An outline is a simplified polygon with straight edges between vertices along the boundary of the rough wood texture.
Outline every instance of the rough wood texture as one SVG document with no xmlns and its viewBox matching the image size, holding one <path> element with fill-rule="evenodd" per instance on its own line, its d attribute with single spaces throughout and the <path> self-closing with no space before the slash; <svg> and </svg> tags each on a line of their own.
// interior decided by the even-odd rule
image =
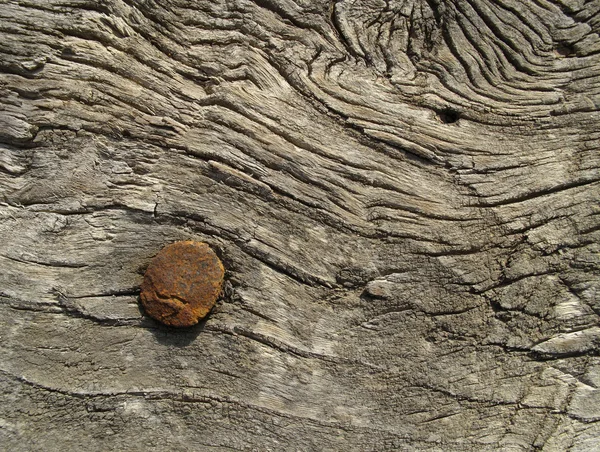
<svg viewBox="0 0 600 452">
<path fill-rule="evenodd" d="M 0 449 L 14 451 L 262 450 L 597 451 L 600 433 L 600 245 L 600 1 L 568 0 L 220 0 L 0 0 L 0 296 Z M 189 331 L 170 330 L 141 315 L 138 306 L 139 285 L 149 261 L 166 243 L 188 239 L 206 242 L 218 250 L 227 270 L 224 297 L 206 321 Z"/>
</svg>

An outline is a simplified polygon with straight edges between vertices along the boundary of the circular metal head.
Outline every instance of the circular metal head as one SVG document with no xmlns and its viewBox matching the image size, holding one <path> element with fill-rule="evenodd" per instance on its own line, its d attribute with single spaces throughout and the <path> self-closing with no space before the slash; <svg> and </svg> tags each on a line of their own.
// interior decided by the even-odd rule
<svg viewBox="0 0 600 452">
<path fill-rule="evenodd" d="M 175 327 L 187 327 L 197 324 L 199 320 L 207 315 L 214 305 L 221 291 L 224 274 L 224 268 L 218 257 L 206 243 L 190 241 L 183 241 L 171 244 L 163 248 L 152 260 L 145 274 L 141 289 L 140 299 L 146 313 L 153 318 L 167 325 Z"/>
</svg>

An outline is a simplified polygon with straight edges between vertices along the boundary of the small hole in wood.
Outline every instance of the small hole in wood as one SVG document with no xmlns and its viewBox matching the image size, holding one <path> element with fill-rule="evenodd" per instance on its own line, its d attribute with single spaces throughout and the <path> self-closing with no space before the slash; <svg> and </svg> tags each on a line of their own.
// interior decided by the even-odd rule
<svg viewBox="0 0 600 452">
<path fill-rule="evenodd" d="M 568 44 L 560 44 L 562 45 L 558 45 L 555 49 L 556 54 L 561 57 L 568 57 L 573 55 L 576 53 L 575 49 L 572 45 Z"/>
<path fill-rule="evenodd" d="M 446 124 L 450 124 L 455 123 L 460 119 L 460 113 L 456 110 L 451 108 L 447 108 L 438 112 L 438 116 L 441 121 Z"/>
</svg>

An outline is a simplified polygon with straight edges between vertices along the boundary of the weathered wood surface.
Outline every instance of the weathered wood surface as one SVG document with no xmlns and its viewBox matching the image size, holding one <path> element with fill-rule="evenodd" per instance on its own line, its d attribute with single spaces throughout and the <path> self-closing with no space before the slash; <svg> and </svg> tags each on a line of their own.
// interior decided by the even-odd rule
<svg viewBox="0 0 600 452">
<path fill-rule="evenodd" d="M 338 0 L 231 0 L 227 1 L 145 0 L 1 0 L 0 5 L 0 338 L 0 449 L 13 451 L 116 450 L 250 450 L 597 451 L 600 443 L 599 275 L 600 187 L 600 0 Z M 223 298 L 206 322 L 188 331 L 168 329 L 141 315 L 138 306 L 139 285 L 148 262 L 165 244 L 182 239 L 205 240 L 223 256 L 228 282 Z"/>
</svg>

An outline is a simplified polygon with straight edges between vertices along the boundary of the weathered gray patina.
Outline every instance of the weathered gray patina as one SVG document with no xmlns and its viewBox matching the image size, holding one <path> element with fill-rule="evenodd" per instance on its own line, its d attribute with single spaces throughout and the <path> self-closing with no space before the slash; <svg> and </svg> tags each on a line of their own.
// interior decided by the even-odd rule
<svg viewBox="0 0 600 452">
<path fill-rule="evenodd" d="M 532 451 L 595 451 L 600 433 L 599 287 L 600 183 L 600 1 L 573 0 L 337 0 L 230 0 L 226 1 L 152 0 L 1 0 L 0 19 L 0 449 L 14 451 L 283 450 Z M 224 297 L 206 320 L 190 330 L 172 330 L 140 315 L 137 298 L 146 266 L 163 246 L 177 240 L 203 241 L 219 252 L 227 270 Z"/>
</svg>

